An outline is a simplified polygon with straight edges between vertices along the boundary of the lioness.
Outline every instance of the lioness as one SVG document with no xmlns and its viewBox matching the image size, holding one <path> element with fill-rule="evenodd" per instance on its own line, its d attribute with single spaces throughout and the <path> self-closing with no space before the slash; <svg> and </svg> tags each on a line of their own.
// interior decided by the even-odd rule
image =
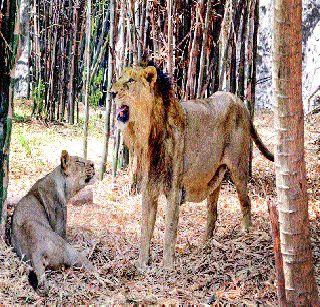
<svg viewBox="0 0 320 307">
<path fill-rule="evenodd" d="M 139 259 L 139 266 L 143 270 L 147 264 L 150 252 L 150 243 L 153 233 L 157 210 L 157 201 L 160 193 L 164 193 L 168 201 L 165 219 L 164 266 L 173 267 L 180 204 L 185 201 L 200 202 L 207 198 L 208 217 L 206 231 L 207 240 L 212 237 L 217 217 L 217 204 L 221 183 L 228 167 L 237 190 L 243 215 L 243 226 L 247 231 L 251 225 L 251 210 L 247 184 L 248 180 L 250 143 L 251 137 L 265 157 L 273 161 L 273 156 L 263 144 L 258 135 L 250 119 L 248 111 L 241 100 L 231 93 L 223 92 L 214 93 L 210 98 L 180 102 L 176 100 L 170 81 L 167 76 L 153 66 L 126 68 L 121 78 L 111 88 L 118 108 L 117 119 L 124 129 L 124 139 L 128 147 L 134 148 L 140 162 L 140 171 L 143 179 L 142 186 L 142 204 L 141 245 Z"/>
<path fill-rule="evenodd" d="M 89 183 L 95 175 L 94 164 L 90 161 L 74 156 L 69 156 L 68 152 L 63 150 L 61 156 L 61 164 L 50 173 L 35 183 L 26 196 L 19 201 L 14 211 L 12 218 L 11 242 L 18 256 L 26 260 L 30 260 L 32 267 L 35 270 L 29 273 L 29 280 L 34 289 L 39 288 L 40 291 L 46 291 L 45 284 L 45 272 L 46 266 L 56 270 L 62 265 L 70 266 L 75 265 L 82 266 L 86 269 L 92 269 L 92 265 L 83 254 L 79 252 L 74 248 L 65 240 L 66 235 L 67 201 Z"/>
</svg>

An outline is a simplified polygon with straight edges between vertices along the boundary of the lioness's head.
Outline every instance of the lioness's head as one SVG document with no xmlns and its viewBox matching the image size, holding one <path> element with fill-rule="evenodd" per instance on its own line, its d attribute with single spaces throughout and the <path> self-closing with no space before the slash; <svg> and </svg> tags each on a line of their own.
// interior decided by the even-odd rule
<svg viewBox="0 0 320 307">
<path fill-rule="evenodd" d="M 61 154 L 61 170 L 64 177 L 66 181 L 66 185 L 65 186 L 70 197 L 74 196 L 78 192 L 87 185 L 91 183 L 95 175 L 94 163 L 92 161 L 88 160 L 75 156 L 70 156 L 66 150 L 63 150 Z"/>
<path fill-rule="evenodd" d="M 117 108 L 116 118 L 120 128 L 124 128 L 129 122 L 141 124 L 141 117 L 146 117 L 149 115 L 154 103 L 154 88 L 157 77 L 157 69 L 153 66 L 149 66 L 145 68 L 139 67 L 126 68 L 123 73 L 122 77 L 120 77 L 116 83 L 112 86 L 111 91 L 115 97 L 115 101 Z"/>
</svg>

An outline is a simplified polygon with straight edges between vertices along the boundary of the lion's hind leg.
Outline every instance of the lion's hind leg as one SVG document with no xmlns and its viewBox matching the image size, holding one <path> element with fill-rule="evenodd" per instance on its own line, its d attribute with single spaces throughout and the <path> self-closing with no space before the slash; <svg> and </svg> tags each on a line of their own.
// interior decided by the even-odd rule
<svg viewBox="0 0 320 307">
<path fill-rule="evenodd" d="M 208 241 L 213 237 L 213 233 L 214 231 L 217 218 L 217 205 L 221 186 L 221 182 L 218 187 L 208 196 L 207 201 L 207 218 L 206 235 L 205 240 Z"/>
<path fill-rule="evenodd" d="M 247 233 L 252 225 L 251 216 L 251 202 L 248 193 L 248 172 L 248 163 L 239 163 L 238 165 L 233 167 L 229 167 L 231 174 L 231 176 L 234 182 L 236 188 L 240 203 L 241 206 L 243 227 Z"/>
<path fill-rule="evenodd" d="M 217 205 L 222 181 L 226 172 L 226 165 L 221 165 L 217 170 L 214 176 L 209 183 L 210 188 L 212 192 L 209 195 L 207 199 L 207 216 L 206 237 L 206 241 L 210 240 L 212 238 L 217 218 Z"/>
</svg>

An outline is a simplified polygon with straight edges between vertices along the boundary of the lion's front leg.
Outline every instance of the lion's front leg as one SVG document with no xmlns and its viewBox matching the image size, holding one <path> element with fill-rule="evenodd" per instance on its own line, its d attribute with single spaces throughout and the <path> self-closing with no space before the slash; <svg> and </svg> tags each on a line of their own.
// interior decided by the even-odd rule
<svg viewBox="0 0 320 307">
<path fill-rule="evenodd" d="M 148 189 L 144 189 L 142 196 L 142 207 L 141 230 L 140 252 L 139 259 L 139 269 L 145 270 L 149 260 L 150 254 L 150 247 L 151 241 L 153 234 L 156 217 L 157 209 L 157 203 L 159 194 L 147 188 Z"/>
<path fill-rule="evenodd" d="M 184 171 L 184 136 L 183 131 L 178 130 L 174 130 L 175 141 L 173 160 L 175 164 L 173 168 L 172 175 L 171 187 L 170 192 L 168 196 L 167 202 L 167 206 L 165 220 L 165 232 L 164 247 L 163 266 L 169 269 L 172 269 L 174 264 L 175 248 L 177 236 L 177 231 L 178 225 L 180 204 L 182 203 L 183 193 L 182 179 Z"/>
<path fill-rule="evenodd" d="M 181 199 L 181 192 L 178 187 L 173 189 L 169 198 L 167 204 L 165 220 L 165 230 L 164 249 L 163 264 L 165 268 L 172 269 L 174 264 L 175 250 L 176 243 L 177 237 L 177 232 L 179 216 L 179 210 Z"/>
</svg>

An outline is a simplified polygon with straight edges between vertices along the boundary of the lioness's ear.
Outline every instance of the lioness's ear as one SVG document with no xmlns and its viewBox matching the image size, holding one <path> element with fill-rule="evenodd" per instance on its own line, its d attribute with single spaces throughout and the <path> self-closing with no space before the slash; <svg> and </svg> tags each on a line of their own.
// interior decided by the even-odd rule
<svg viewBox="0 0 320 307">
<path fill-rule="evenodd" d="M 65 170 L 68 166 L 70 159 L 70 157 L 67 151 L 66 150 L 62 150 L 61 157 L 61 165 L 62 169 L 64 169 Z"/>
<path fill-rule="evenodd" d="M 153 88 L 155 83 L 157 79 L 157 71 L 155 67 L 153 66 L 147 66 L 143 71 L 143 78 L 149 83 L 151 88 Z"/>
</svg>

